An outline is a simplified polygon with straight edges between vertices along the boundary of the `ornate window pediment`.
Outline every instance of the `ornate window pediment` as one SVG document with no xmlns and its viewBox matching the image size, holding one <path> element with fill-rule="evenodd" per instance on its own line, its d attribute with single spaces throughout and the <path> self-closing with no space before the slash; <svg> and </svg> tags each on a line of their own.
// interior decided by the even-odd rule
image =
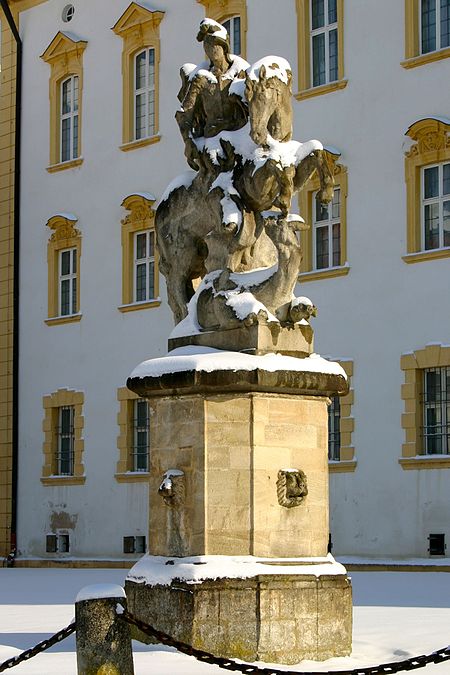
<svg viewBox="0 0 450 675">
<path fill-rule="evenodd" d="M 159 131 L 159 72 L 160 50 L 159 25 L 164 17 L 164 12 L 149 9 L 136 2 L 132 2 L 113 27 L 113 32 L 123 39 L 122 64 L 123 88 L 123 141 L 120 149 L 126 151 L 154 143 L 160 140 Z M 146 83 L 136 88 L 136 72 L 143 74 L 137 60 L 140 64 L 145 63 L 145 74 L 143 78 Z M 138 54 L 142 49 L 146 49 L 146 54 Z M 145 58 L 139 60 L 140 56 Z"/>
<path fill-rule="evenodd" d="M 128 212 L 121 222 L 122 226 L 122 304 L 118 309 L 124 312 L 160 306 L 159 290 L 158 254 L 156 248 L 156 241 L 154 220 L 155 212 L 153 208 L 156 199 L 151 193 L 133 193 L 124 198 L 122 205 Z"/>
<path fill-rule="evenodd" d="M 407 192 L 407 255 L 402 258 L 407 263 L 420 262 L 435 258 L 450 257 L 450 248 L 447 243 L 447 236 L 441 216 L 433 221 L 430 217 L 438 207 L 440 202 L 447 204 L 449 200 L 442 185 L 442 172 L 447 171 L 450 160 L 450 119 L 438 117 L 430 117 L 418 120 L 409 127 L 405 134 L 415 142 L 405 154 L 405 176 Z M 436 193 L 428 194 L 428 188 L 424 190 L 425 182 L 432 173 L 437 175 Z"/>
<path fill-rule="evenodd" d="M 59 31 L 41 56 L 44 61 L 50 65 L 51 71 L 49 84 L 50 104 L 50 164 L 47 170 L 53 172 L 77 166 L 82 163 L 81 152 L 82 93 L 83 85 L 83 54 L 88 42 L 73 34 Z M 68 122 L 62 122 L 62 115 L 65 111 L 61 109 L 61 94 L 64 87 L 64 81 L 68 78 L 73 79 L 71 99 L 76 100 L 76 111 L 72 111 L 76 117 L 75 128 L 73 119 L 70 132 L 71 140 L 71 148 L 70 153 L 63 149 L 64 144 L 61 131 L 62 126 Z"/>
<path fill-rule="evenodd" d="M 46 225 L 53 231 L 50 241 L 54 242 L 58 242 L 69 239 L 81 237 L 81 232 L 74 226 L 78 221 L 77 217 L 72 214 L 58 214 L 53 216 L 48 220 Z"/>
</svg>

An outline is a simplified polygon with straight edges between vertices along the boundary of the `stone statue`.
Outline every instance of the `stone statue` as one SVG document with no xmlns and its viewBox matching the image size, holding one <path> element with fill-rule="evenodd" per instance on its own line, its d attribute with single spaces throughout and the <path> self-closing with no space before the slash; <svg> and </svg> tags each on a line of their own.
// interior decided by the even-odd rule
<svg viewBox="0 0 450 675">
<path fill-rule="evenodd" d="M 185 155 L 191 170 L 175 179 L 167 189 L 156 212 L 156 224 L 161 270 L 166 278 L 169 303 L 174 315 L 178 335 L 204 331 L 225 330 L 255 324 L 290 326 L 307 322 L 314 312 L 301 308 L 293 295 L 302 257 L 298 233 L 307 227 L 301 217 L 290 213 L 292 197 L 316 170 L 319 176 L 321 188 L 319 198 L 324 204 L 332 200 L 334 181 L 333 158 L 317 140 L 300 143 L 292 140 L 292 73 L 288 62 L 281 57 L 269 56 L 251 65 L 239 57 L 230 54 L 228 34 L 222 25 L 210 19 L 201 22 L 197 39 L 203 43 L 208 61 L 196 66 L 186 63 L 181 69 L 182 86 L 178 97 L 182 105 L 176 117 L 185 146 Z M 314 307 L 308 299 L 304 299 L 307 307 Z"/>
</svg>

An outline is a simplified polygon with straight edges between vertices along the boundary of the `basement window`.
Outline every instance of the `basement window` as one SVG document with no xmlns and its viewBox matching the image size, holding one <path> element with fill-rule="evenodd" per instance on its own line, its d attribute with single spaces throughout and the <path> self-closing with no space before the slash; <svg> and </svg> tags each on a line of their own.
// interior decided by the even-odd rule
<svg viewBox="0 0 450 675">
<path fill-rule="evenodd" d="M 70 550 L 70 540 L 68 534 L 52 534 L 46 536 L 46 553 L 68 553 Z"/>
<path fill-rule="evenodd" d="M 123 539 L 123 552 L 126 554 L 141 553 L 145 553 L 146 549 L 146 536 L 124 536 Z"/>
<path fill-rule="evenodd" d="M 428 551 L 430 556 L 445 556 L 446 545 L 445 542 L 445 534 L 430 533 L 428 537 L 429 545 Z"/>
</svg>

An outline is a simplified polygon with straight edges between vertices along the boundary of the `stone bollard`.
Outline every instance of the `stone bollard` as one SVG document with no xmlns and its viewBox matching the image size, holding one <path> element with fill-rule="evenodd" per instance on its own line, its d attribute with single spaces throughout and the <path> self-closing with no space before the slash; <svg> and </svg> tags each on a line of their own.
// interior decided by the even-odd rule
<svg viewBox="0 0 450 675">
<path fill-rule="evenodd" d="M 121 586 L 110 584 L 99 584 L 85 587 L 78 593 L 75 606 L 77 659 L 78 675 L 134 675 L 134 671 L 129 624 L 119 618 L 117 608 L 121 612 L 126 609 L 126 596 L 124 590 Z"/>
</svg>

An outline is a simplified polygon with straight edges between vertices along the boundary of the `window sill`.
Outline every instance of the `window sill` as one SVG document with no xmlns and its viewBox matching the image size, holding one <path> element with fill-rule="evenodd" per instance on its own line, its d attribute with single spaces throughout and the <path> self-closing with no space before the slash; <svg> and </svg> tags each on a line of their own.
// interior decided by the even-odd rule
<svg viewBox="0 0 450 675">
<path fill-rule="evenodd" d="M 158 307 L 161 305 L 161 300 L 157 299 L 155 300 L 137 303 L 132 303 L 119 306 L 118 310 L 123 313 L 140 310 Z"/>
<path fill-rule="evenodd" d="M 74 485 L 80 485 L 84 484 L 86 480 L 86 476 L 51 476 L 47 477 L 41 477 L 41 484 L 51 486 Z"/>
<path fill-rule="evenodd" d="M 149 478 L 149 472 L 127 472 L 125 473 L 116 473 L 115 476 L 117 482 L 137 483 L 140 482 L 148 482 Z"/>
<path fill-rule="evenodd" d="M 352 473 L 356 471 L 357 461 L 329 461 L 328 465 L 329 473 Z"/>
<path fill-rule="evenodd" d="M 53 173 L 77 167 L 83 163 L 84 159 L 81 157 L 72 160 L 55 164 L 48 166 L 46 170 L 50 173 Z"/>
<path fill-rule="evenodd" d="M 437 259 L 450 257 L 450 247 L 445 247 L 447 248 L 434 249 L 427 251 L 423 251 L 415 253 L 411 253 L 404 256 L 402 256 L 403 261 L 408 264 L 420 262 Z"/>
<path fill-rule="evenodd" d="M 443 469 L 450 468 L 450 455 L 428 456 L 421 455 L 411 458 L 398 459 L 400 464 L 404 470 L 436 469 Z"/>
<path fill-rule="evenodd" d="M 426 64 L 444 59 L 450 57 L 450 47 L 441 50 L 437 50 L 429 53 L 416 56 L 402 61 L 400 65 L 405 69 L 409 69 L 421 66 Z"/>
<path fill-rule="evenodd" d="M 72 323 L 79 322 L 82 317 L 82 313 L 78 314 L 51 318 L 45 319 L 45 323 L 50 326 L 63 324 L 68 323 Z"/>
<path fill-rule="evenodd" d="M 154 135 L 154 136 L 125 143 L 120 146 L 120 150 L 125 152 L 139 148 L 145 147 L 156 143 L 161 140 L 161 135 Z"/>
<path fill-rule="evenodd" d="M 342 79 L 327 84 L 314 87 L 301 91 L 295 95 L 295 99 L 300 101 L 306 99 L 330 93 L 334 91 L 340 90 L 345 88 L 348 83 L 348 79 Z"/>
<path fill-rule="evenodd" d="M 348 274 L 351 266 L 345 265 L 342 266 L 311 271 L 300 273 L 298 278 L 299 282 L 319 280 L 335 277 L 344 276 Z"/>
</svg>

